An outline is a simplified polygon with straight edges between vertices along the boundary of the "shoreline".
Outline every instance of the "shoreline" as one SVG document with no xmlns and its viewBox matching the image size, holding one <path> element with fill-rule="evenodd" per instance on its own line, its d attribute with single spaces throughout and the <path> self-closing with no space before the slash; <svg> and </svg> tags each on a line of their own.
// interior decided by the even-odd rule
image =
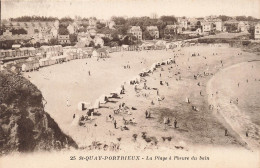
<svg viewBox="0 0 260 168">
<path fill-rule="evenodd" d="M 255 150 L 255 149 L 259 148 L 259 144 L 256 139 L 260 139 L 259 134 L 260 127 L 252 122 L 249 116 L 244 112 L 239 109 L 235 103 L 231 103 L 227 95 L 223 95 L 226 93 L 219 93 L 217 97 L 216 96 L 212 97 L 209 96 L 208 101 L 212 104 L 214 105 L 214 115 L 218 118 L 223 117 L 224 119 L 224 123 L 227 123 L 230 127 L 231 129 L 235 131 L 240 138 L 245 142 L 245 146 L 251 150 Z M 249 60 L 248 62 L 244 62 L 230 66 L 220 71 L 210 79 L 207 85 L 207 91 L 210 95 L 215 92 L 212 90 L 219 90 L 216 88 L 213 89 L 213 83 L 220 79 L 221 74 L 223 74 L 236 68 L 241 66 L 245 66 L 247 64 L 251 62 Z M 246 132 L 251 135 L 248 137 L 246 136 Z M 222 116 L 217 116 L 220 114 Z"/>
</svg>

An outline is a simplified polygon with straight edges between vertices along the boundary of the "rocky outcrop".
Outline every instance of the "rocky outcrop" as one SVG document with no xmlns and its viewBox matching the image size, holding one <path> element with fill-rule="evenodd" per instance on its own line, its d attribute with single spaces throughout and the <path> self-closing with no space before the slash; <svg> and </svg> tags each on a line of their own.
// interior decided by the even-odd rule
<svg viewBox="0 0 260 168">
<path fill-rule="evenodd" d="M 1 154 L 9 153 L 13 151 L 24 152 L 28 152 L 40 150 L 50 150 L 67 148 L 72 147 L 77 148 L 77 144 L 75 143 L 73 139 L 63 133 L 57 124 L 44 110 L 43 97 L 40 91 L 29 81 L 23 77 L 6 71 L 1 71 L 0 74 L 0 148 Z"/>
</svg>

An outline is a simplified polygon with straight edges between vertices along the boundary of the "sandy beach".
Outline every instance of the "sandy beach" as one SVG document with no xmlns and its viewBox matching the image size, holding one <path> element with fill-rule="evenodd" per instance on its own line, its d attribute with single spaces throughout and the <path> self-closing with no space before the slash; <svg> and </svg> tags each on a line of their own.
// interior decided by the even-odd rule
<svg viewBox="0 0 260 168">
<path fill-rule="evenodd" d="M 236 64 L 256 59 L 256 55 L 243 52 L 239 49 L 226 47 L 196 46 L 193 47 L 185 47 L 175 51 L 171 50 L 111 53 L 109 58 L 104 60 L 88 59 L 75 60 L 61 64 L 43 68 L 36 72 L 25 73 L 24 75 L 41 90 L 46 102 L 45 109 L 58 124 L 63 131 L 74 139 L 80 147 L 85 147 L 96 141 L 103 144 L 118 143 L 122 151 L 164 148 L 171 149 L 183 149 L 188 150 L 195 146 L 216 146 L 243 147 L 250 148 L 251 143 L 241 135 L 245 133 L 238 127 L 234 127 L 227 118 L 226 113 L 231 113 L 231 110 L 223 110 L 219 116 L 215 111 L 208 108 L 210 104 L 220 104 L 224 93 L 234 98 L 239 94 L 248 96 L 241 98 L 237 108 L 243 110 L 253 108 L 246 113 L 249 118 L 247 124 L 258 133 L 259 120 L 254 119 L 260 113 L 255 98 L 252 94 L 260 84 L 244 87 L 246 73 L 242 76 L 238 75 L 240 71 L 234 70 L 237 74 L 227 73 L 222 70 Z M 95 100 L 103 94 L 107 94 L 120 87 L 123 82 L 128 81 L 141 72 L 144 68 L 149 69 L 153 63 L 175 57 L 176 64 L 162 66 L 148 76 L 143 78 L 135 90 L 133 85 L 125 84 L 125 93 L 121 97 L 105 104 L 98 110 L 99 114 L 82 126 L 74 125 L 73 114 L 80 116 L 86 114 L 77 109 L 78 103 L 82 101 L 94 103 Z M 120 103 L 125 103 L 129 109 L 118 114 L 114 114 L 113 110 L 117 109 Z M 248 71 L 252 75 L 248 81 L 252 82 L 254 78 L 259 79 L 256 72 L 259 68 L 259 63 L 255 63 L 254 72 Z M 236 83 L 237 80 L 242 80 L 239 93 L 228 82 Z M 117 129 L 114 128 L 113 121 L 106 120 L 109 115 L 113 116 L 117 123 Z M 151 114 L 150 118 L 144 117 L 147 109 Z M 257 138 L 251 138 L 255 145 L 259 145 Z M 169 124 L 164 124 L 164 118 L 169 118 Z M 130 69 L 124 69 L 124 65 L 130 65 Z M 131 121 L 135 124 L 127 124 L 123 121 Z M 235 119 L 238 123 L 243 115 Z M 224 136 L 227 128 L 229 136 Z M 216 88 L 220 94 L 215 96 Z M 132 137 L 135 133 L 137 136 L 136 140 Z M 144 89 L 145 82 L 149 89 Z M 176 119 L 177 127 L 173 127 Z M 125 125 L 129 130 L 122 129 Z M 157 101 L 159 96 L 163 101 Z M 188 97 L 189 103 L 185 102 Z M 191 57 L 194 52 L 196 56 Z M 67 99 L 70 106 L 66 104 Z M 233 79 L 230 77 L 238 77 Z"/>
</svg>

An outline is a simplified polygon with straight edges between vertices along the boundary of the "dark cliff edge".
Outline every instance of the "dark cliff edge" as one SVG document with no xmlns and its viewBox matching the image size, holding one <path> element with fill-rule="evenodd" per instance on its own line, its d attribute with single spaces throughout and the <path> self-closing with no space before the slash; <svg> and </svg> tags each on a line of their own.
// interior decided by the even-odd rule
<svg viewBox="0 0 260 168">
<path fill-rule="evenodd" d="M 0 151 L 0 155 L 7 154 L 13 152 L 20 152 L 45 151 L 58 150 L 68 148 L 77 148 L 77 145 L 73 139 L 62 132 L 58 125 L 44 110 L 43 97 L 40 91 L 29 81 L 23 77 L 14 73 L 6 71 L 0 71 Z"/>
</svg>

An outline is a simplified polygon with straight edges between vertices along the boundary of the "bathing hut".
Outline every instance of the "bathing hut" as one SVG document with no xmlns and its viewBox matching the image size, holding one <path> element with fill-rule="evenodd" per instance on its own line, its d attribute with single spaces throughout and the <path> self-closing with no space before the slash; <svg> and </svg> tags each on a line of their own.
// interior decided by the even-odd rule
<svg viewBox="0 0 260 168">
<path fill-rule="evenodd" d="M 91 104 L 88 102 L 86 102 L 82 101 L 78 103 L 78 109 L 79 111 L 83 111 L 89 109 Z"/>
</svg>

